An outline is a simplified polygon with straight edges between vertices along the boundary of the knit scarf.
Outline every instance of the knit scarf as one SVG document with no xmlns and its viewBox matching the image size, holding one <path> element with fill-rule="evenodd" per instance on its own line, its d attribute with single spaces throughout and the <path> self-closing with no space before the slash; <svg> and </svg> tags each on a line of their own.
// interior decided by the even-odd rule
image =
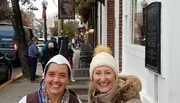
<svg viewBox="0 0 180 103">
<path fill-rule="evenodd" d="M 115 84 L 111 90 L 104 94 L 98 94 L 94 96 L 95 103 L 111 103 L 112 99 L 114 96 L 115 91 L 117 90 L 118 86 Z"/>
<path fill-rule="evenodd" d="M 69 90 L 66 89 L 64 93 L 63 98 L 61 100 L 60 99 L 58 103 L 69 103 L 69 101 L 70 95 Z M 45 88 L 44 86 L 41 92 L 42 97 L 43 99 L 43 103 L 51 103 L 50 98 L 49 98 L 45 89 Z"/>
</svg>

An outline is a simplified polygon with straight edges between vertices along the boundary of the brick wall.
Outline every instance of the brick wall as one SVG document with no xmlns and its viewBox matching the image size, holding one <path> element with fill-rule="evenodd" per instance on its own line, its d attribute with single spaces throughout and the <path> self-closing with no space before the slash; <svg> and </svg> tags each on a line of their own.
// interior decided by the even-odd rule
<svg viewBox="0 0 180 103">
<path fill-rule="evenodd" d="M 122 70 L 122 11 L 123 13 L 122 8 L 122 4 L 123 0 L 119 0 L 119 69 Z"/>
<path fill-rule="evenodd" d="M 114 0 L 107 0 L 107 44 L 111 49 L 114 53 L 114 8 L 115 4 L 114 6 Z"/>
<path fill-rule="evenodd" d="M 115 47 L 114 40 L 114 36 L 115 38 L 114 33 L 114 19 L 115 13 L 114 6 L 115 8 L 114 0 L 107 0 L 107 43 L 108 45 L 112 50 L 114 53 L 114 45 Z M 122 1 L 124 0 L 119 0 L 119 67 L 121 71 L 122 69 Z"/>
</svg>

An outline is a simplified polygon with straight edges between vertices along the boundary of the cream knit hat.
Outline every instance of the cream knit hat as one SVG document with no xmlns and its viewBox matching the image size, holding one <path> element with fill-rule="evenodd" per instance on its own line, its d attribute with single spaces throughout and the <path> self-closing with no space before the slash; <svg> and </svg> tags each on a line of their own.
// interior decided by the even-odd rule
<svg viewBox="0 0 180 103">
<path fill-rule="evenodd" d="M 107 66 L 111 68 L 114 72 L 116 76 L 116 78 L 118 78 L 119 72 L 119 70 L 116 64 L 115 59 L 112 55 L 106 52 L 101 52 L 97 54 L 92 58 L 92 60 L 90 64 L 90 70 L 89 71 L 90 75 L 90 79 L 92 80 L 92 76 L 95 69 L 96 68 L 100 66 Z"/>
</svg>

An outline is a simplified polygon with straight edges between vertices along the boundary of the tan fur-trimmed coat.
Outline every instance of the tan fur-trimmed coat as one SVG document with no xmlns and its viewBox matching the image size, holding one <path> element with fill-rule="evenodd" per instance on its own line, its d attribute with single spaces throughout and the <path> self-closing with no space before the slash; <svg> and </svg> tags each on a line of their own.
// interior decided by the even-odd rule
<svg viewBox="0 0 180 103">
<path fill-rule="evenodd" d="M 139 92 L 141 91 L 141 83 L 137 76 L 131 75 L 127 76 L 119 76 L 117 83 L 118 84 L 118 88 L 115 92 L 113 98 L 111 99 L 111 103 L 142 103 L 139 96 Z M 90 86 L 88 93 L 88 103 L 95 103 L 95 100 L 93 99 L 94 97 L 93 95 L 95 91 L 95 89 L 92 85 L 91 83 Z"/>
</svg>

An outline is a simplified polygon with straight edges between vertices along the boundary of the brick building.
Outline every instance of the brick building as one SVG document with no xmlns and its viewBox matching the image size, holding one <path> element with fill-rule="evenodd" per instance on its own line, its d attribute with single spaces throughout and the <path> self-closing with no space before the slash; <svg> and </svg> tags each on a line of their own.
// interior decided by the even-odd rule
<svg viewBox="0 0 180 103">
<path fill-rule="evenodd" d="M 124 0 L 105 0 L 104 3 L 105 4 L 98 2 L 97 7 L 97 40 L 97 44 L 106 44 L 111 48 L 113 52 L 120 70 L 122 69 L 122 1 Z"/>
</svg>

